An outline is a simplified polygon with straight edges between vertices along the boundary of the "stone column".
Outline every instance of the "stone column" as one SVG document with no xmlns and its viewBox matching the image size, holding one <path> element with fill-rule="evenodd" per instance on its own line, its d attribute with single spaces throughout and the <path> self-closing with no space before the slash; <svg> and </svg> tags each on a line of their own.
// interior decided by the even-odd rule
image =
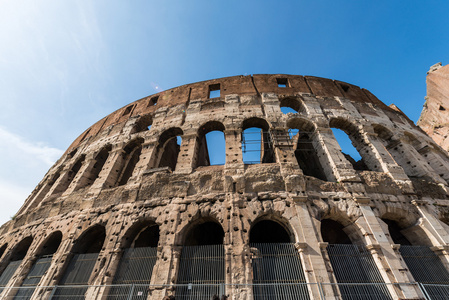
<svg viewBox="0 0 449 300">
<path fill-rule="evenodd" d="M 315 133 L 310 137 L 313 143 L 313 147 L 317 152 L 318 157 L 328 180 L 333 181 L 345 182 L 346 181 L 355 181 L 359 183 L 360 179 L 354 170 L 352 166 L 342 154 L 341 149 L 330 128 L 325 128 L 321 127 L 316 129 Z"/>
<path fill-rule="evenodd" d="M 69 186 L 63 194 L 63 196 L 69 195 L 78 189 L 86 186 L 92 183 L 89 178 L 89 176 L 94 165 L 95 165 L 96 161 L 91 154 L 89 160 L 86 156 L 86 158 L 83 162 L 81 167 L 77 174 Z"/>
<path fill-rule="evenodd" d="M 359 226 L 366 229 L 367 233 L 365 241 L 366 247 L 371 253 L 386 284 L 387 283 L 402 283 L 409 282 L 412 277 L 404 263 L 399 257 L 399 253 L 394 250 L 399 248 L 390 243 L 383 230 L 378 219 L 374 214 L 370 206 L 371 202 L 369 198 L 360 197 L 355 199 L 359 206 L 363 216 L 356 221 Z M 386 285 L 394 299 L 418 299 L 420 294 L 417 287 L 410 285 Z"/>
<path fill-rule="evenodd" d="M 111 188 L 115 186 L 116 182 L 124 163 L 124 159 L 123 156 L 124 152 L 122 148 L 117 148 L 111 151 L 110 151 L 106 161 L 98 175 L 98 177 L 93 183 L 90 190 L 96 195 L 104 188 Z"/>
<path fill-rule="evenodd" d="M 183 174 L 188 174 L 192 172 L 195 165 L 195 156 L 197 152 L 198 142 L 198 136 L 195 132 L 194 134 L 184 134 L 182 137 L 182 142 L 180 147 L 180 151 L 178 155 L 176 168 L 173 172 Z"/>
<path fill-rule="evenodd" d="M 412 204 L 416 206 L 421 217 L 423 222 L 419 225 L 431 236 L 430 240 L 432 241 L 433 245 L 432 250 L 438 254 L 447 268 L 449 265 L 449 234 L 441 224 L 441 223 L 429 210 L 428 205 L 430 205 L 430 202 L 425 200 L 413 200 Z"/>
<path fill-rule="evenodd" d="M 298 221 L 291 224 L 298 229 L 298 237 L 302 242 L 297 243 L 296 246 L 300 254 L 303 265 L 305 276 L 308 283 L 326 283 L 337 282 L 330 270 L 327 270 L 325 261 L 322 255 L 322 244 L 318 237 L 318 233 L 308 209 L 307 200 L 307 196 L 292 196 L 297 214 Z M 332 285 L 323 285 L 322 287 L 324 295 L 327 299 L 339 299 L 334 296 L 336 291 L 333 289 Z M 318 285 L 308 285 L 309 292 L 312 299 L 320 299 L 320 293 Z"/>
<path fill-rule="evenodd" d="M 226 160 L 225 167 L 228 168 L 243 167 L 243 163 L 242 148 L 241 141 L 242 129 L 230 129 L 224 131 L 226 147 Z"/>
</svg>

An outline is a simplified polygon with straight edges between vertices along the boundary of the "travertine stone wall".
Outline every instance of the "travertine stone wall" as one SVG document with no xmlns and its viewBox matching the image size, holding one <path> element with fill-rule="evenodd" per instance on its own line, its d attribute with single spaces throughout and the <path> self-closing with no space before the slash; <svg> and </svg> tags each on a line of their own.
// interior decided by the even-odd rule
<svg viewBox="0 0 449 300">
<path fill-rule="evenodd" d="M 189 229 L 206 219 L 222 225 L 226 255 L 226 283 L 252 283 L 252 276 L 249 236 L 253 225 L 262 220 L 273 220 L 281 224 L 291 235 L 300 253 L 307 282 L 336 282 L 321 234 L 321 220 L 332 219 L 342 224 L 353 242 L 370 250 L 385 282 L 411 282 L 413 278 L 404 263 L 382 219 L 397 221 L 406 236 L 418 243 L 432 246 L 445 262 L 449 264 L 447 249 L 449 243 L 448 156 L 432 139 L 415 126 L 400 112 L 385 105 L 368 91 L 347 83 L 317 77 L 289 75 L 255 75 L 229 77 L 185 85 L 136 101 L 103 118 L 78 137 L 40 182 L 13 219 L 0 228 L 1 271 L 9 261 L 17 246 L 24 238 L 31 237 L 32 242 L 22 263 L 7 285 L 20 286 L 47 237 L 59 230 L 62 234 L 62 242 L 55 254 L 50 268 L 40 282 L 41 286 L 57 285 L 71 256 L 72 249 L 90 227 L 103 226 L 106 232 L 105 241 L 89 281 L 93 285 L 111 284 L 127 238 L 137 225 L 152 222 L 159 226 L 158 260 L 153 271 L 152 284 L 175 284 L 180 252 Z M 253 126 L 259 127 L 270 133 L 274 162 L 249 165 L 243 162 L 241 136 L 243 130 Z M 305 175 L 295 156 L 297 136 L 287 140 L 289 127 L 307 134 L 325 178 L 320 179 Z M 226 143 L 225 165 L 206 166 L 204 134 L 211 130 L 223 131 Z M 357 170 L 342 152 L 332 132 L 332 126 L 346 132 L 359 152 L 368 170 Z M 390 290 L 397 299 L 418 299 L 419 293 L 412 285 Z M 228 291 L 233 299 L 250 299 L 251 291 L 245 287 Z M 88 299 L 100 299 L 105 292 L 104 288 L 91 288 Z M 208 98 L 210 86 L 220 84 L 220 98 Z M 154 292 L 154 300 L 171 293 L 168 288 Z M 282 114 L 280 106 L 288 106 L 299 112 Z M 323 291 L 331 300 L 334 291 L 327 286 Z M 320 294 L 313 286 L 310 291 L 312 299 Z M 285 87 L 278 86 L 278 79 L 288 82 Z M 176 135 L 182 138 L 181 146 L 176 145 Z"/>
<path fill-rule="evenodd" d="M 426 101 L 424 105 L 423 110 L 417 124 L 430 136 L 435 140 L 435 142 L 445 150 L 448 151 L 449 147 L 449 69 L 449 65 L 443 66 L 439 63 L 432 66 L 428 72 L 426 80 L 427 86 L 427 92 Z"/>
</svg>

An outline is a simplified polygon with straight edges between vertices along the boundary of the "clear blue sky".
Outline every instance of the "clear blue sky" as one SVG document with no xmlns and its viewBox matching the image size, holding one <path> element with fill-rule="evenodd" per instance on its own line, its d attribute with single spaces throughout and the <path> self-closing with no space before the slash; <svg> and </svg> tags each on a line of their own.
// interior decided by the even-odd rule
<svg viewBox="0 0 449 300">
<path fill-rule="evenodd" d="M 265 73 L 280 73 L 321 76 L 341 80 L 367 88 L 387 104 L 395 103 L 416 122 L 424 102 L 426 73 L 430 66 L 438 62 L 449 63 L 449 1 L 239 1 L 76 1 L 68 0 L 14 1 L 0 0 L 0 144 L 0 200 L 3 209 L 0 213 L 0 224 L 13 215 L 53 163 L 79 134 L 99 119 L 132 101 L 165 89 L 192 82 L 233 75 Z"/>
</svg>

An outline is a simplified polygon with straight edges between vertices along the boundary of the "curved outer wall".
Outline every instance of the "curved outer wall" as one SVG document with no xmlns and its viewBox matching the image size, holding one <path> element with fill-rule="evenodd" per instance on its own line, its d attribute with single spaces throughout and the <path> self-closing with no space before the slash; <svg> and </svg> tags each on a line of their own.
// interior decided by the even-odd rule
<svg viewBox="0 0 449 300">
<path fill-rule="evenodd" d="M 1 258 L 2 270 L 20 242 L 27 237 L 32 237 L 32 242 L 23 261 L 9 281 L 7 286 L 20 286 L 43 244 L 54 231 L 62 232 L 62 241 L 48 270 L 39 283 L 43 286 L 57 285 L 66 266 L 67 255 L 85 231 L 96 224 L 105 227 L 105 241 L 89 281 L 92 285 L 111 284 L 124 242 L 124 237 L 137 222 L 151 221 L 159 226 L 158 258 L 151 279 L 152 284 L 171 284 L 176 282 L 180 247 L 185 243 L 185 234 L 192 225 L 203 220 L 212 220 L 223 227 L 226 258 L 226 283 L 249 283 L 252 279 L 249 239 L 252 226 L 260 220 L 274 220 L 287 228 L 300 253 L 307 282 L 336 282 L 327 258 L 326 245 L 321 236 L 321 220 L 331 219 L 341 223 L 352 240 L 370 249 L 385 282 L 410 282 L 412 278 L 391 238 L 383 219 L 392 219 L 418 239 L 425 233 L 426 245 L 444 250 L 449 242 L 449 228 L 445 223 L 449 218 L 447 183 L 449 179 L 449 160 L 446 153 L 402 113 L 385 105 L 367 90 L 347 83 L 316 77 L 289 75 L 256 75 L 230 77 L 184 85 L 136 101 L 114 112 L 96 123 L 79 136 L 50 170 L 28 198 L 13 220 L 3 225 L 0 230 L 0 247 L 6 245 Z M 271 133 L 272 162 L 248 165 L 243 163 L 241 134 L 244 128 L 262 126 Z M 286 139 L 289 128 L 307 132 L 322 171 L 321 179 L 305 174 L 295 156 L 296 138 Z M 223 131 L 226 143 L 226 164 L 219 166 L 207 166 L 204 154 L 203 134 L 212 129 Z M 345 130 L 361 154 L 366 168 L 361 171 L 342 154 L 330 127 Z M 176 135 L 183 137 L 175 167 L 162 164 L 164 147 Z M 411 299 L 419 293 L 410 286 L 392 291 L 404 299 Z M 140 146 L 139 155 L 135 155 L 133 168 L 125 175 L 135 144 Z M 251 292 L 242 288 L 227 293 L 244 300 Z M 280 106 L 290 106 L 299 113 L 282 114 Z M 209 99 L 209 90 L 220 88 L 220 97 Z M 104 292 L 102 288 L 91 291 L 92 298 L 99 298 Z M 438 254 L 445 264 L 449 262 L 447 253 L 441 250 Z M 160 299 L 171 291 L 161 289 L 155 299 Z M 312 288 L 310 294 L 317 297 L 319 291 Z"/>
</svg>

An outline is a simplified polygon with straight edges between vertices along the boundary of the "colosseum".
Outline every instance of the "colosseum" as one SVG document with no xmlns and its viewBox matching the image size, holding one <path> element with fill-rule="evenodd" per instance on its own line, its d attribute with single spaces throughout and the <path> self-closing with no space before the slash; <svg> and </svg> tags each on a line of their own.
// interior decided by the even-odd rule
<svg viewBox="0 0 449 300">
<path fill-rule="evenodd" d="M 449 156 L 441 147 L 393 105 L 387 106 L 367 90 L 348 83 L 319 77 L 277 74 L 228 77 L 184 85 L 133 102 L 105 117 L 83 132 L 52 167 L 24 203 L 14 218 L 0 228 L 0 283 L 1 299 L 183 299 L 329 299 L 449 299 Z M 332 130 L 342 130 L 360 155 L 359 160 L 344 152 Z M 213 134 L 223 142 L 210 142 L 209 135 Z M 217 164 L 216 153 L 223 153 L 222 162 Z"/>
</svg>

